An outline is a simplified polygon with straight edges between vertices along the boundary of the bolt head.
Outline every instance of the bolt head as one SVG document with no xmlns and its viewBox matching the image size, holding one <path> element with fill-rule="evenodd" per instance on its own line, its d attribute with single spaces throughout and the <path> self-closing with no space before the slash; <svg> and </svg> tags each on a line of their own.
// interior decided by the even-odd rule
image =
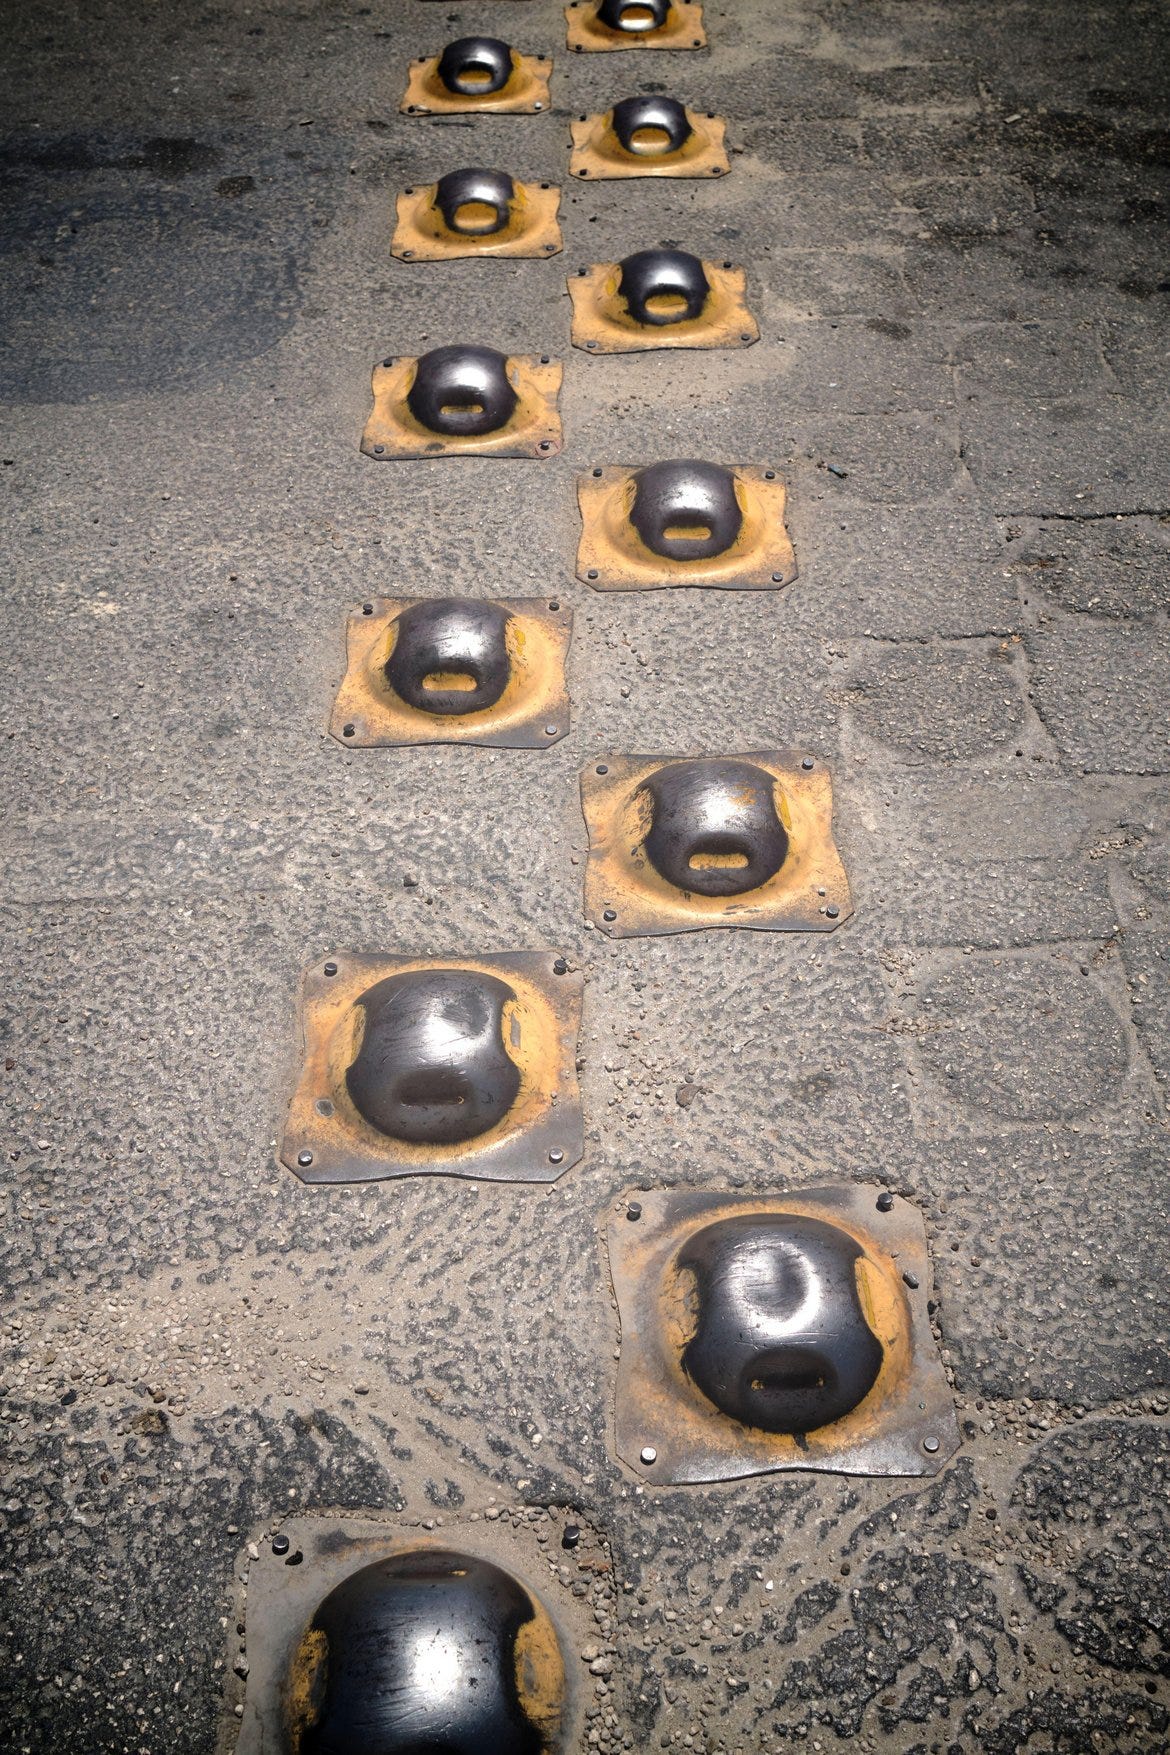
<svg viewBox="0 0 1170 1755">
<path fill-rule="evenodd" d="M 313 1152 L 306 1150 L 298 1153 L 297 1162 L 299 1166 L 307 1168 L 313 1164 Z"/>
<path fill-rule="evenodd" d="M 644 1466 L 652 1465 L 657 1459 L 657 1450 L 652 1446 L 644 1446 L 640 1452 L 640 1460 Z"/>
</svg>

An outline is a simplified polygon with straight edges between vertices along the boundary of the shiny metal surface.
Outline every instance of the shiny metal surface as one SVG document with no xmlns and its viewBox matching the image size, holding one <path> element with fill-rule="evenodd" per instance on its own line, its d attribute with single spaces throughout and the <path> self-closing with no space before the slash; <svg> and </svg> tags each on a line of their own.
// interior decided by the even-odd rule
<svg viewBox="0 0 1170 1755">
<path fill-rule="evenodd" d="M 671 0 L 603 0 L 597 9 L 596 17 L 610 29 L 626 33 L 640 35 L 659 29 L 667 22 L 671 9 Z"/>
<path fill-rule="evenodd" d="M 640 323 L 652 326 L 665 326 L 700 317 L 711 289 L 702 260 L 681 250 L 657 249 L 638 252 L 624 258 L 619 265 L 618 293 L 631 315 Z"/>
<path fill-rule="evenodd" d="M 511 1182 L 552 1182 L 579 1161 L 584 1148 L 577 1060 L 583 978 L 556 950 L 467 954 L 451 960 L 333 951 L 306 970 L 300 995 L 304 1053 L 280 1148 L 280 1160 L 305 1183 L 332 1184 L 424 1175 Z"/>
<path fill-rule="evenodd" d="M 507 83 L 513 69 L 513 52 L 510 46 L 499 39 L 486 36 L 469 36 L 452 41 L 445 47 L 438 58 L 437 75 L 448 91 L 462 96 L 475 97 L 500 91 Z"/>
<path fill-rule="evenodd" d="M 508 224 L 510 206 L 515 196 L 515 186 L 511 176 L 503 172 L 480 168 L 465 168 L 448 173 L 439 179 L 435 191 L 435 203 L 450 230 L 469 236 L 488 236 L 500 231 Z M 487 211 L 469 216 L 467 209 L 482 209 Z"/>
<path fill-rule="evenodd" d="M 739 760 L 712 758 L 666 764 L 642 783 L 652 802 L 650 826 L 643 844 L 647 855 L 660 874 L 682 891 L 709 896 L 738 895 L 757 888 L 778 872 L 788 852 L 788 836 L 776 809 L 774 777 L 763 769 Z"/>
<path fill-rule="evenodd" d="M 336 1585 L 318 1606 L 294 1654 L 287 1683 L 286 1752 L 291 1755 L 502 1755 L 543 1755 L 553 1747 L 564 1694 L 564 1667 L 554 1633 L 525 1587 L 501 1567 L 481 1557 L 449 1549 L 422 1547 L 368 1563 Z"/>
<path fill-rule="evenodd" d="M 510 615 L 501 605 L 487 601 L 448 598 L 422 601 L 404 610 L 397 619 L 394 647 L 384 668 L 387 681 L 404 702 L 428 713 L 456 716 L 479 711 L 498 702 L 508 684 L 512 670 L 506 638 Z"/>
<path fill-rule="evenodd" d="M 501 1121 L 519 1093 L 520 1072 L 504 1045 L 504 1005 L 515 998 L 514 990 L 502 980 L 479 971 L 449 970 L 415 970 L 385 978 L 359 998 L 365 1023 L 358 1055 L 345 1074 L 348 1092 L 359 1113 L 381 1132 L 395 1139 L 417 1143 L 452 1144 L 482 1135 Z"/>
<path fill-rule="evenodd" d="M 719 555 L 731 547 L 744 523 L 732 471 L 721 466 L 695 460 L 661 462 L 637 471 L 630 521 L 644 544 L 654 553 L 673 561 L 691 561 Z"/>
<path fill-rule="evenodd" d="M 659 1485 L 729 1480 L 786 1469 L 880 1475 L 933 1475 L 959 1445 L 954 1403 L 930 1324 L 931 1265 L 922 1215 L 916 1207 L 873 1184 L 846 1184 L 761 1193 L 715 1192 L 689 1187 L 637 1189 L 638 1222 L 631 1222 L 627 1200 L 614 1201 L 607 1231 L 608 1258 L 621 1328 L 614 1426 L 616 1453 L 640 1479 Z"/>
<path fill-rule="evenodd" d="M 491 348 L 469 345 L 451 345 L 435 348 L 418 359 L 414 380 L 405 398 L 412 414 L 426 429 L 451 436 L 472 436 L 493 432 L 504 426 L 517 406 L 518 397 L 507 375 L 507 356 Z"/>
<path fill-rule="evenodd" d="M 832 781 L 826 766 L 803 752 L 781 750 L 673 759 L 608 752 L 580 770 L 581 799 L 590 841 L 584 888 L 586 917 L 609 936 L 628 937 L 720 928 L 825 932 L 837 929 L 853 912 L 848 882 L 834 839 Z"/>
<path fill-rule="evenodd" d="M 858 1294 L 856 1264 L 863 1254 L 855 1239 L 837 1226 L 810 1217 L 741 1215 L 711 1224 L 690 1237 L 678 1257 L 679 1268 L 696 1276 L 696 1330 L 681 1354 L 684 1368 L 701 1391 L 722 1412 L 748 1426 L 775 1433 L 809 1433 L 853 1410 L 872 1388 L 882 1364 L 882 1348 L 866 1320 Z"/>
<path fill-rule="evenodd" d="M 631 154 L 648 156 L 676 151 L 683 146 L 693 131 L 683 104 L 672 97 L 648 95 L 625 98 L 614 104 L 612 112 L 612 129 L 622 147 Z M 650 138 L 638 138 L 645 133 Z"/>
<path fill-rule="evenodd" d="M 347 666 L 330 715 L 330 734 L 349 749 L 432 743 L 484 744 L 502 748 L 549 749 L 570 729 L 570 707 L 565 673 L 573 616 L 561 599 L 374 599 L 367 600 L 346 619 Z"/>
</svg>

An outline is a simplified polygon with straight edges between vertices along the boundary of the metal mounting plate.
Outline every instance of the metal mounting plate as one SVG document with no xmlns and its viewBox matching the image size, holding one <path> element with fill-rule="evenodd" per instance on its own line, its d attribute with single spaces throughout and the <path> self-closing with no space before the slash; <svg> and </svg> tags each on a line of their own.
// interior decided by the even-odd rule
<svg viewBox="0 0 1170 1755">
<path fill-rule="evenodd" d="M 443 711 L 429 711 L 401 697 L 386 669 L 398 645 L 404 612 L 427 610 L 434 600 L 378 598 L 351 612 L 347 624 L 347 670 L 336 697 L 330 721 L 331 734 L 349 747 L 387 747 L 433 743 L 459 743 L 505 748 L 541 748 L 553 745 L 570 730 L 570 707 L 564 668 L 572 631 L 572 611 L 555 600 L 520 598 L 457 601 L 460 607 L 499 611 L 499 628 L 487 632 L 499 647 L 498 662 L 506 681 L 497 698 L 466 713 L 445 702 Z M 451 651 L 457 653 L 459 628 L 439 629 Z M 458 661 L 448 656 L 444 667 L 450 671 Z"/>
<path fill-rule="evenodd" d="M 411 63 L 405 92 L 399 107 L 400 113 L 417 116 L 478 113 L 513 114 L 542 113 L 550 108 L 549 81 L 553 63 L 551 57 L 526 55 L 512 49 L 512 73 L 501 90 L 474 94 L 451 91 L 440 78 L 438 70 L 441 56 L 420 57 Z"/>
<path fill-rule="evenodd" d="M 568 47 L 575 52 L 597 52 L 641 49 L 666 50 L 697 50 L 708 44 L 700 0 L 672 0 L 665 21 L 654 29 L 628 31 L 612 28 L 599 17 L 597 0 L 571 0 L 565 11 Z"/>
<path fill-rule="evenodd" d="M 575 347 L 600 354 L 671 348 L 708 349 L 746 347 L 759 339 L 759 326 L 745 305 L 746 274 L 731 265 L 702 261 L 709 290 L 701 313 L 662 325 L 648 325 L 633 315 L 621 290 L 622 263 L 602 263 L 583 269 L 566 281 L 573 306 L 571 340 Z"/>
<path fill-rule="evenodd" d="M 508 356 L 506 363 L 507 378 L 518 400 L 509 417 L 495 430 L 478 434 L 444 434 L 428 428 L 415 418 L 407 399 L 419 365 L 419 358 L 407 357 L 386 360 L 375 366 L 372 376 L 373 407 L 362 435 L 361 452 L 379 461 L 401 460 L 460 455 L 548 458 L 561 450 L 563 437 L 558 401 L 563 372 L 562 364 L 545 356 Z"/>
<path fill-rule="evenodd" d="M 269 1755 L 299 1746 L 288 1721 L 308 1696 L 305 1637 L 326 1597 L 368 1566 L 455 1554 L 467 1558 L 468 1571 L 499 1568 L 530 1600 L 537 1613 L 526 1623 L 516 1652 L 519 1689 L 538 1730 L 531 1743 L 543 1755 L 554 1755 L 577 1746 L 581 1717 L 595 1697 L 599 1681 L 571 1658 L 596 1631 L 588 1599 L 581 1603 L 557 1573 L 527 1520 L 513 1520 L 505 1513 L 495 1520 L 459 1521 L 446 1517 L 441 1532 L 396 1519 L 346 1514 L 289 1517 L 273 1530 L 254 1530 L 253 1555 L 241 1555 L 241 1577 L 247 1575 L 247 1595 L 241 1602 L 247 1641 L 248 1668 L 241 1718 L 232 1717 L 222 1747 L 241 1755 Z M 444 1704 L 425 1659 L 438 1647 L 453 1706 L 460 1705 L 463 1714 L 480 1693 L 482 1658 L 469 1689 L 459 1686 L 459 1603 L 444 1591 L 440 1618 L 446 1637 L 438 1646 L 434 1606 L 422 1645 L 420 1679 L 431 1678 L 432 1690 L 410 1695 L 417 1714 L 401 1732 L 409 1738 L 426 1729 L 427 1708 Z M 583 1578 L 611 1565 L 604 1542 L 579 1514 L 553 1506 L 539 1528 L 551 1532 L 551 1549 L 564 1560 L 559 1533 L 570 1524 L 579 1533 L 571 1559 Z M 409 1637 L 386 1641 L 385 1654 L 399 1663 L 415 1648 Z M 379 1701 L 383 1715 L 398 1694 L 392 1689 Z M 233 1635 L 227 1647 L 237 1662 L 240 1638 Z M 375 1657 L 382 1643 L 375 1638 L 374 1651 L 363 1650 L 362 1658 Z M 459 1728 L 474 1733 L 464 1718 Z"/>
<path fill-rule="evenodd" d="M 683 586 L 743 589 L 774 589 L 792 582 L 798 576 L 795 555 L 785 525 L 786 488 L 776 471 L 759 467 L 729 466 L 743 519 L 737 535 L 723 552 L 694 559 L 675 559 L 649 549 L 630 520 L 641 466 L 607 466 L 578 477 L 578 499 L 583 525 L 577 555 L 577 577 L 599 590 L 636 590 Z"/>
<path fill-rule="evenodd" d="M 689 1189 L 636 1191 L 638 1218 L 632 1221 L 626 1199 L 608 1225 L 608 1254 L 621 1331 L 615 1407 L 616 1455 L 644 1480 L 660 1485 L 729 1480 L 782 1470 L 812 1470 L 874 1476 L 931 1475 L 958 1449 L 959 1437 L 953 1402 L 928 1322 L 931 1269 L 922 1216 L 911 1203 L 868 1184 L 848 1184 L 754 1197 Z M 677 1259 L 697 1233 L 726 1221 L 761 1221 L 766 1262 L 767 1228 L 794 1219 L 835 1227 L 856 1263 L 857 1299 L 883 1355 L 871 1388 L 850 1411 L 812 1431 L 761 1430 L 724 1412 L 704 1394 L 682 1361 L 688 1337 L 697 1327 L 695 1291 Z M 767 1348 L 767 1302 L 758 1336 L 740 1329 L 733 1338 Z"/>
<path fill-rule="evenodd" d="M 825 764 L 797 750 L 774 750 L 721 759 L 604 755 L 582 770 L 580 778 L 582 806 L 590 841 L 584 888 L 586 917 L 610 937 L 652 936 L 719 927 L 737 927 L 776 931 L 832 931 L 852 915 L 849 882 L 832 835 L 832 781 Z M 737 893 L 703 894 L 678 888 L 657 870 L 646 847 L 655 805 L 647 783 L 670 771 L 724 763 L 753 766 L 774 783 L 773 798 L 788 842 L 777 871 L 754 888 Z M 708 818 L 700 824 L 710 839 L 718 839 L 719 823 Z"/>
<path fill-rule="evenodd" d="M 337 953 L 311 966 L 303 977 L 301 1000 L 304 1059 L 280 1151 L 281 1161 L 306 1183 L 362 1182 L 417 1175 L 448 1175 L 483 1180 L 553 1182 L 583 1156 L 583 1125 L 576 1061 L 583 979 L 552 952 L 516 952 L 444 959 Z M 372 1125 L 356 1108 L 346 1081 L 357 1057 L 364 995 L 392 976 L 435 970 L 468 973 L 506 984 L 514 996 L 504 1013 L 508 1057 L 519 1069 L 518 1093 L 499 1121 L 486 1131 L 454 1144 L 417 1143 L 391 1137 Z"/>
<path fill-rule="evenodd" d="M 655 177 L 693 178 L 726 176 L 731 167 L 725 143 L 726 123 L 722 117 L 685 108 L 685 115 L 691 131 L 676 149 L 658 152 L 628 151 L 618 138 L 613 126 L 613 111 L 586 116 L 571 122 L 572 151 L 570 157 L 570 175 L 595 180 Z"/>
<path fill-rule="evenodd" d="M 558 220 L 560 189 L 548 184 L 516 182 L 506 224 L 498 231 L 476 235 L 450 228 L 436 202 L 437 183 L 404 189 L 397 197 L 397 220 L 390 253 L 399 260 L 424 262 L 474 258 L 543 258 L 560 252 L 564 244 Z"/>
</svg>

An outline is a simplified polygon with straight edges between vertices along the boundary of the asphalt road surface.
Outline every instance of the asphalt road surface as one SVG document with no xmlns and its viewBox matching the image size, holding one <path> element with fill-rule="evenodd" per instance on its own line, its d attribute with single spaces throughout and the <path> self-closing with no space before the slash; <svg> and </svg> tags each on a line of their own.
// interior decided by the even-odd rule
<svg viewBox="0 0 1170 1755">
<path fill-rule="evenodd" d="M 15 1755 L 202 1755 L 231 1750 L 259 1690 L 256 1581 L 289 1517 L 361 1515 L 396 1539 L 484 1545 L 562 1601 L 575 1747 L 600 1750 L 1159 1751 L 1170 1737 L 1167 1125 L 1170 1027 L 1170 488 L 1167 473 L 1167 12 L 1153 3 L 706 0 L 707 50 L 571 56 L 555 0 L 169 5 L 96 0 L 7 8 L 0 295 L 7 584 L 3 601 L 3 1167 L 0 1551 L 0 1742 Z M 603 1236 L 631 1192 L 672 1186 L 766 1196 L 840 1183 L 885 1185 L 922 1213 L 933 1265 L 922 1295 L 959 1420 L 959 1451 L 927 1479 L 787 1473 L 659 1488 L 614 1456 L 618 1324 Z M 276 1156 L 298 1068 L 301 971 L 338 951 L 446 957 L 541 947 L 583 973 L 584 1158 L 550 1185 L 421 1178 L 328 1188 L 304 1186 Z M 579 770 L 611 753 L 719 753 L 804 748 L 828 765 L 855 913 L 830 934 L 719 931 L 612 940 L 585 919 Z M 367 598 L 540 597 L 572 607 L 572 732 L 547 750 L 349 749 L 326 733 L 351 609 Z M 579 472 L 691 455 L 780 473 L 799 577 L 781 590 L 600 592 L 575 579 Z M 463 341 L 564 361 L 561 454 L 378 464 L 358 452 L 374 362 Z M 660 243 L 744 266 L 757 346 L 593 357 L 570 346 L 567 274 Z M 546 260 L 401 263 L 389 254 L 396 192 L 472 162 L 561 185 L 565 251 Z M 637 92 L 672 93 L 727 119 L 732 168 L 724 179 L 569 182 L 569 120 Z M 430 120 L 397 113 L 409 59 L 484 29 L 554 58 L 551 113 Z"/>
</svg>

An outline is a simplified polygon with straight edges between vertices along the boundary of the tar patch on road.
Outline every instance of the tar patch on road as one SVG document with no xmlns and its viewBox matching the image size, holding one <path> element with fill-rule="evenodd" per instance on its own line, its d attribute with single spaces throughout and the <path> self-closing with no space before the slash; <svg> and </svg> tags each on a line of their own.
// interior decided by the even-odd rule
<svg viewBox="0 0 1170 1755">
<path fill-rule="evenodd" d="M 4 344 L 0 349 L 0 398 L 15 403 L 81 403 L 198 387 L 221 370 L 271 349 L 288 329 L 300 306 L 299 276 L 336 201 L 337 153 L 317 139 L 309 152 L 283 148 L 269 134 L 255 133 L 194 139 L 91 133 L 15 139 L 0 147 L 0 300 L 6 315 Z"/>
</svg>

